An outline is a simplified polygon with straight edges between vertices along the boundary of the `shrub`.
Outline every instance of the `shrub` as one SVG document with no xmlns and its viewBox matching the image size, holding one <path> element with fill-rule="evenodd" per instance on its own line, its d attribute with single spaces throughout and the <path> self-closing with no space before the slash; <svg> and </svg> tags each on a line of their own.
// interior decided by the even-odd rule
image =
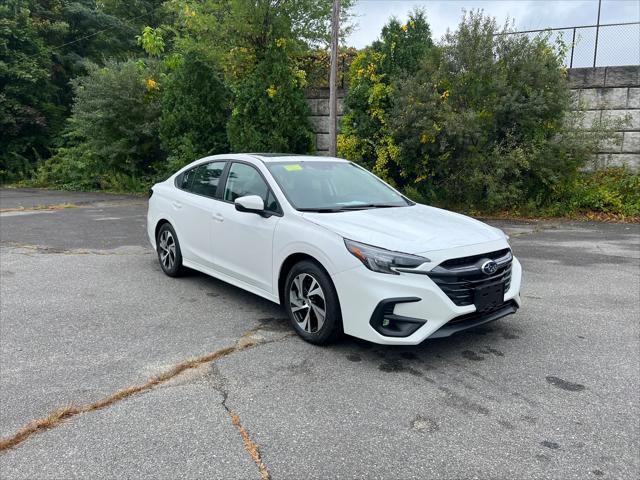
<svg viewBox="0 0 640 480">
<path fill-rule="evenodd" d="M 65 145 L 39 169 L 36 181 L 42 184 L 52 184 L 69 188 L 114 188 L 118 183 L 117 179 L 130 178 L 137 179 L 151 175 L 153 163 L 163 160 L 158 138 L 158 128 L 160 113 L 159 85 L 154 69 L 141 62 L 130 61 L 122 62 L 110 61 L 103 67 L 90 65 L 88 75 L 74 80 L 73 84 L 75 95 L 73 110 L 65 135 Z"/>
<path fill-rule="evenodd" d="M 634 173 L 624 168 L 608 168 L 600 171 L 580 173 L 574 183 L 558 193 L 554 203 L 550 205 L 545 213 L 553 215 L 568 215 L 593 212 L 599 212 L 624 217 L 640 217 L 640 173 Z"/>
<path fill-rule="evenodd" d="M 574 128 L 569 115 L 570 95 L 562 62 L 564 51 L 562 45 L 551 46 L 546 35 L 530 38 L 523 35 L 510 35 L 498 30 L 494 20 L 475 12 L 465 15 L 457 31 L 446 35 L 438 53 L 426 57 L 419 72 L 401 82 L 395 97 L 393 114 L 388 117 L 392 140 L 399 150 L 393 159 L 399 173 L 395 178 L 401 187 L 410 187 L 432 202 L 461 209 L 490 211 L 527 203 L 541 206 L 549 203 L 556 192 L 564 189 L 576 179 L 578 168 L 588 160 L 602 132 L 595 134 Z"/>
</svg>

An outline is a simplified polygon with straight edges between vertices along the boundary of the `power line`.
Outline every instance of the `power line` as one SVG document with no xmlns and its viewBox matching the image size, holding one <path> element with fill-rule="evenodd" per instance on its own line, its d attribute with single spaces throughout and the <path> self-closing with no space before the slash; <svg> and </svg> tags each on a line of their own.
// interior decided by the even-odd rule
<svg viewBox="0 0 640 480">
<path fill-rule="evenodd" d="M 116 29 L 121 27 L 121 25 L 112 25 L 112 26 L 75 39 L 60 45 L 56 46 L 49 47 L 50 50 L 57 50 L 65 47 L 85 40 L 106 32 L 112 30 Z M 130 18 L 123 18 L 113 15 L 113 17 L 125 23 L 129 23 L 144 17 L 152 15 L 157 10 L 164 5 L 159 5 L 153 9 L 149 12 Z M 29 58 L 39 55 L 35 54 L 28 57 Z"/>
</svg>

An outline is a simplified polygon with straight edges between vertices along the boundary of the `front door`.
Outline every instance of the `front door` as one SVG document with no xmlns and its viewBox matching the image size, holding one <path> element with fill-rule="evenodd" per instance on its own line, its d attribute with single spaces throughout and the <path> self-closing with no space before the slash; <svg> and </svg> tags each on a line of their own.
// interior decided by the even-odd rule
<svg viewBox="0 0 640 480">
<path fill-rule="evenodd" d="M 217 203 L 214 218 L 212 241 L 215 251 L 215 260 L 219 271 L 271 294 L 275 293 L 273 284 L 273 241 L 274 231 L 281 215 L 277 202 L 263 177 L 255 167 L 246 163 L 233 162 L 230 167 L 221 202 Z M 266 217 L 257 214 L 237 211 L 234 204 L 235 199 L 246 195 L 257 195 L 263 198 L 266 210 L 272 213 Z"/>
</svg>

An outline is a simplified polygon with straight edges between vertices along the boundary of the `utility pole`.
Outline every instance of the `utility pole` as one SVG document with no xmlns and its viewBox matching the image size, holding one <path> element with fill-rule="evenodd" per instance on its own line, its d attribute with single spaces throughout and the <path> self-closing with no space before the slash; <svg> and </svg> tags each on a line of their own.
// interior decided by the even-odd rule
<svg viewBox="0 0 640 480">
<path fill-rule="evenodd" d="M 337 154 L 337 72 L 338 60 L 339 28 L 340 6 L 340 0 L 333 0 L 332 15 L 331 55 L 330 60 L 330 81 L 329 104 L 329 155 L 335 157 Z"/>
<path fill-rule="evenodd" d="M 599 31 L 600 21 L 601 5 L 601 1 L 603 0 L 599 0 L 598 6 L 597 23 L 596 27 L 595 46 L 594 51 L 593 68 L 597 67 L 596 66 L 597 55 L 598 43 Z"/>
</svg>

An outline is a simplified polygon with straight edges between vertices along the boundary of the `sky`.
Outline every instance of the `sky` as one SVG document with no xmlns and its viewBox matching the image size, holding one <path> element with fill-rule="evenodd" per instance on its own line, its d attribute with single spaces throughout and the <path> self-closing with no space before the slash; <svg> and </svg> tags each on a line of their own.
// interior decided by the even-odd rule
<svg viewBox="0 0 640 480">
<path fill-rule="evenodd" d="M 357 0 L 353 10 L 358 27 L 347 39 L 347 45 L 362 48 L 377 38 L 383 26 L 392 15 L 404 21 L 414 7 L 423 7 L 426 11 L 435 38 L 440 38 L 448 29 L 454 29 L 459 22 L 463 10 L 482 9 L 488 14 L 497 18 L 499 25 L 509 18 L 514 20 L 517 30 L 524 30 L 595 24 L 597 18 L 598 0 L 591 0 L 460 0 Z M 601 23 L 611 23 L 640 21 L 640 3 L 636 0 L 602 0 Z"/>
<path fill-rule="evenodd" d="M 353 10 L 357 26 L 355 30 L 345 41 L 347 45 L 361 48 L 369 44 L 378 37 L 384 24 L 393 16 L 402 21 L 406 20 L 409 12 L 418 6 L 425 9 L 435 40 L 439 39 L 449 29 L 454 30 L 459 22 L 463 10 L 480 9 L 497 19 L 499 26 L 509 19 L 514 20 L 516 29 L 525 30 L 596 24 L 599 0 L 408 0 L 357 0 Z M 616 64 L 640 64 L 640 27 L 630 27 L 610 28 L 603 33 L 599 43 L 602 54 L 598 56 L 609 65 Z M 640 22 L 640 2 L 636 0 L 602 0 L 600 23 Z M 580 50 L 575 51 L 581 62 L 588 62 L 588 58 L 593 56 L 593 33 L 589 30 L 582 30 Z"/>
</svg>

